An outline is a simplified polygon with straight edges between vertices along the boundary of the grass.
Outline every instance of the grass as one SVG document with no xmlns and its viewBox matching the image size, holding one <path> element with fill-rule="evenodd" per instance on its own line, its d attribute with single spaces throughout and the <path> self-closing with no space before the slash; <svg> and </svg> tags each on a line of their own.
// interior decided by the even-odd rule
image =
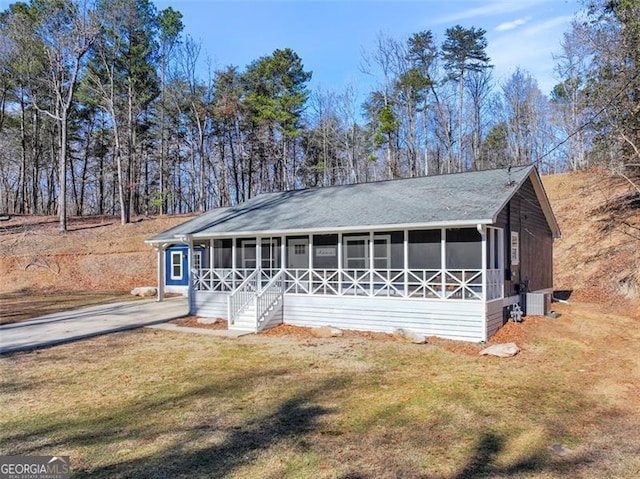
<svg viewBox="0 0 640 479">
<path fill-rule="evenodd" d="M 640 381 L 637 320 L 576 308 L 565 310 L 561 319 L 538 322 L 516 358 L 500 359 L 453 353 L 443 347 L 350 337 L 325 339 L 275 336 L 250 336 L 232 340 L 147 329 L 117 334 L 28 353 L 20 353 L 0 358 L 0 454 L 51 454 L 71 456 L 75 477 L 369 478 L 590 477 L 628 478 L 640 475 L 640 442 L 638 396 Z"/>
<path fill-rule="evenodd" d="M 101 291 L 53 292 L 46 292 L 35 290 L 21 290 L 8 293 L 0 294 L 0 325 L 9 324 L 44 315 L 82 307 L 114 302 L 138 299 L 127 292 Z"/>
</svg>

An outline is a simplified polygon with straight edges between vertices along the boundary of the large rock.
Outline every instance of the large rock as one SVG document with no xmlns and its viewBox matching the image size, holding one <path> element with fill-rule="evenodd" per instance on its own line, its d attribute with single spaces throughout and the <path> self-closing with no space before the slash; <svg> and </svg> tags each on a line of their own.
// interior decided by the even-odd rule
<svg viewBox="0 0 640 479">
<path fill-rule="evenodd" d="M 407 329 L 398 328 L 394 330 L 394 337 L 400 340 L 410 342 L 416 344 L 422 344 L 426 343 L 426 336 Z"/>
<path fill-rule="evenodd" d="M 326 338 L 342 336 L 343 335 L 343 331 L 337 328 L 329 326 L 323 326 L 323 327 L 312 329 L 314 336 L 321 338 Z"/>
<path fill-rule="evenodd" d="M 137 287 L 137 288 L 132 289 L 131 294 L 135 296 L 146 297 L 155 296 L 157 293 L 157 288 L 153 287 Z"/>
<path fill-rule="evenodd" d="M 515 343 L 505 343 L 499 344 L 492 345 L 479 352 L 480 355 L 489 355 L 499 357 L 511 357 L 517 354 L 520 350 Z"/>
</svg>

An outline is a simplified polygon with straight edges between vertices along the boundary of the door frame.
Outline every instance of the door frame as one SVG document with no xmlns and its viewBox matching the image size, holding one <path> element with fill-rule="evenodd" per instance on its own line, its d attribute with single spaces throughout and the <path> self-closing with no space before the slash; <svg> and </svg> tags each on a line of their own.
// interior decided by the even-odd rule
<svg viewBox="0 0 640 479">
<path fill-rule="evenodd" d="M 287 269 L 309 269 L 309 237 L 305 238 L 293 238 L 287 239 L 287 256 L 286 261 Z M 302 268 L 294 268 L 290 266 L 292 256 L 296 255 L 295 254 L 295 247 L 295 246 L 304 245 L 305 249 L 304 257 L 306 258 L 305 266 Z"/>
</svg>

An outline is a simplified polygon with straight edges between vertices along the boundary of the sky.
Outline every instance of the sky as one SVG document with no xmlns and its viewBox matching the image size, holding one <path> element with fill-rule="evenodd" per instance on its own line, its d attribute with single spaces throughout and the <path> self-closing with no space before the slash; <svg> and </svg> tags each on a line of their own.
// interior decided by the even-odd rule
<svg viewBox="0 0 640 479">
<path fill-rule="evenodd" d="M 554 76 L 552 54 L 559 52 L 562 38 L 580 7 L 579 0 L 417 0 L 409 1 L 327 0 L 323 1 L 293 0 L 284 1 L 264 0 L 154 0 L 159 10 L 170 6 L 183 14 L 184 32 L 200 42 L 214 69 L 234 65 L 243 69 L 254 60 L 269 55 L 276 49 L 291 48 L 302 58 L 305 69 L 313 72 L 310 88 L 340 92 L 350 85 L 363 97 L 375 86 L 375 80 L 361 71 L 363 52 L 372 52 L 379 34 L 402 40 L 419 31 L 432 30 L 438 44 L 444 40 L 446 29 L 458 25 L 485 29 L 488 42 L 487 52 L 494 67 L 494 77 L 498 82 L 506 80 L 518 66 L 536 77 L 543 93 L 548 94 L 558 81 Z"/>
</svg>

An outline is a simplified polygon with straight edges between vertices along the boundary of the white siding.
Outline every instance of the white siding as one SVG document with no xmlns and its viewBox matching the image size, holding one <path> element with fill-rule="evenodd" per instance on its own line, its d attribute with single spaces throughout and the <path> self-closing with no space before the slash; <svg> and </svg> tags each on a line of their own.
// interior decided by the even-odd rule
<svg viewBox="0 0 640 479">
<path fill-rule="evenodd" d="M 165 293 L 181 294 L 186 297 L 187 295 L 188 297 L 188 286 L 174 285 L 165 285 L 164 290 Z"/>
<path fill-rule="evenodd" d="M 304 327 L 318 327 L 329 325 L 339 328 L 368 331 L 391 332 L 397 328 L 404 328 L 429 336 L 437 336 L 446 338 L 470 341 L 483 341 L 483 323 L 485 319 L 485 303 L 478 301 L 431 301 L 404 299 L 360 297 L 346 297 L 299 295 L 284 295 L 284 323 Z"/>
<path fill-rule="evenodd" d="M 487 339 L 491 338 L 500 328 L 503 324 L 503 300 L 501 299 L 500 299 L 486 303 L 486 307 L 487 329 Z"/>
<path fill-rule="evenodd" d="M 227 298 L 230 293 L 224 292 L 194 291 L 191 296 L 190 307 L 190 314 L 202 317 L 213 318 L 227 318 L 228 313 L 227 308 Z"/>
</svg>

